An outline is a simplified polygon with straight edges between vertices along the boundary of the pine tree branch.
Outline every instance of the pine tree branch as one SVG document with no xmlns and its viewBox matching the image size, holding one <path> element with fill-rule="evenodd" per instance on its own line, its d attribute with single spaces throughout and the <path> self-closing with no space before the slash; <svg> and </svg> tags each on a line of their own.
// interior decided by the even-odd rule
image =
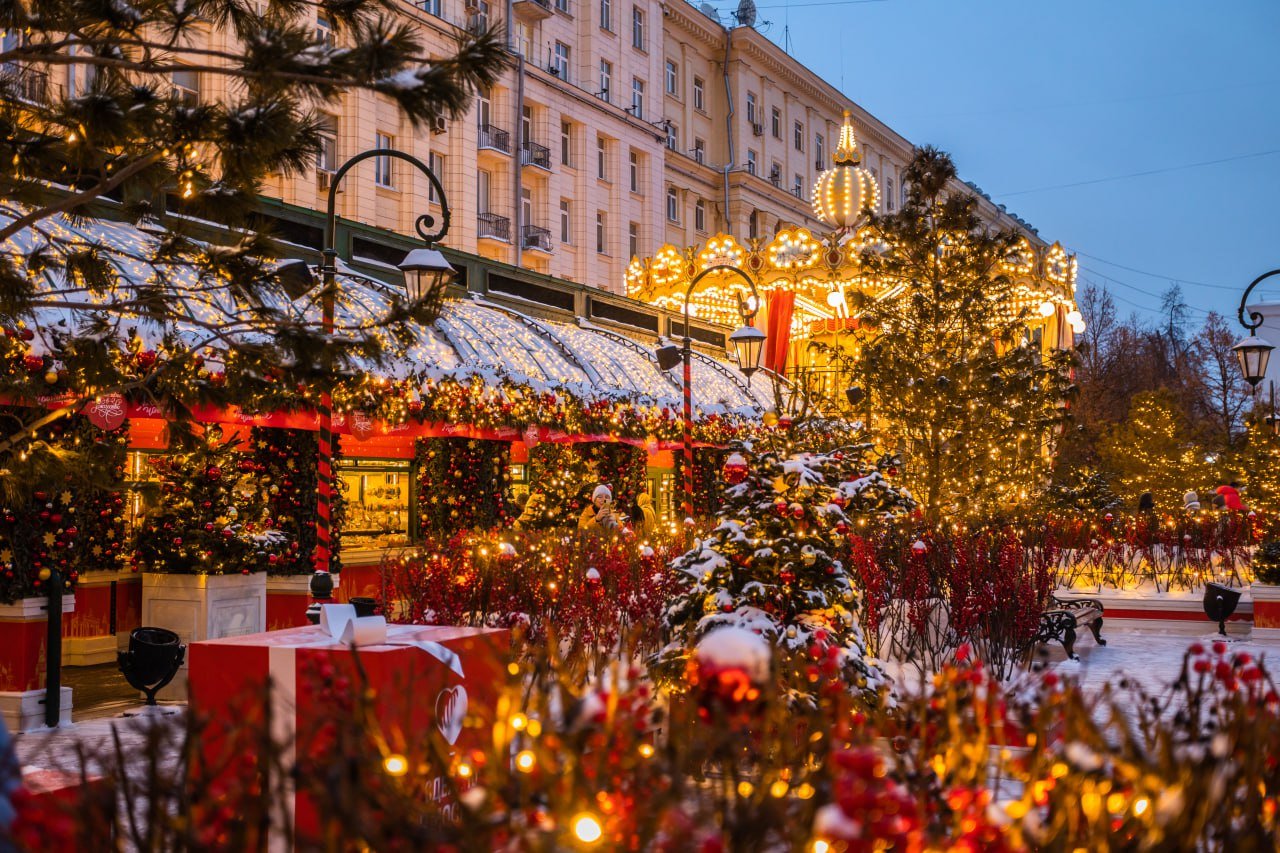
<svg viewBox="0 0 1280 853">
<path fill-rule="evenodd" d="M 154 165 L 161 160 L 163 155 L 159 152 L 152 152 L 141 157 L 115 172 L 111 176 L 84 190 L 73 193 L 54 203 L 29 212 L 11 221 L 0 229 L 0 243 L 6 242 L 21 230 L 53 215 L 70 211 L 84 204 L 88 204 L 119 186 L 135 175 Z"/>
</svg>

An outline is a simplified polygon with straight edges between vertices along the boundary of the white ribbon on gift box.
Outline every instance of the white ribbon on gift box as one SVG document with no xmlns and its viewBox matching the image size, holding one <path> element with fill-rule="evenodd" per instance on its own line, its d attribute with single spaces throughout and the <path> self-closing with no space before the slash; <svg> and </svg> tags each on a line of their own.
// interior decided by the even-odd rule
<svg viewBox="0 0 1280 853">
<path fill-rule="evenodd" d="M 337 645 L 353 649 L 386 646 L 412 647 L 427 653 L 446 666 L 460 678 L 465 677 L 460 658 L 456 653 L 439 643 L 408 638 L 420 630 L 422 626 L 388 625 L 383 616 L 358 617 L 352 604 L 324 604 L 321 609 L 320 627 L 325 635 L 319 639 L 269 648 L 269 672 L 272 682 L 272 735 L 283 748 L 283 763 L 290 768 L 296 759 L 295 747 L 297 695 L 296 651 L 300 648 L 328 647 Z M 447 721 L 437 720 L 437 726 L 451 746 L 455 741 L 466 709 L 466 691 L 460 686 L 441 691 L 443 696 L 450 691 L 460 694 L 460 704 L 455 713 L 458 719 Z M 286 782 L 287 787 L 285 807 L 289 824 L 294 824 L 293 782 Z M 273 851 L 287 849 L 282 834 L 273 833 L 269 847 Z M 438 708 L 441 696 L 435 700 Z"/>
</svg>

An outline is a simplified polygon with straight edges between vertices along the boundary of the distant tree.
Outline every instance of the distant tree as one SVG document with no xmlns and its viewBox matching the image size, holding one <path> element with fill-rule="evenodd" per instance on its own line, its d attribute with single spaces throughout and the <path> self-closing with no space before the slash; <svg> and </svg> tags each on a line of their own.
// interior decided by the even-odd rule
<svg viewBox="0 0 1280 853">
<path fill-rule="evenodd" d="M 1220 314 L 1211 311 L 1192 343 L 1197 361 L 1198 408 L 1204 417 L 1207 436 L 1212 446 L 1222 450 L 1232 449 L 1241 437 L 1244 428 L 1243 417 L 1251 401 L 1251 388 L 1242 378 L 1233 349 L 1239 336 Z"/>
<path fill-rule="evenodd" d="M 1141 494 L 1150 490 L 1161 508 L 1181 507 L 1183 494 L 1189 490 L 1203 491 L 1214 485 L 1212 468 L 1204 460 L 1204 451 L 1195 441 L 1178 400 L 1169 390 L 1161 390 L 1137 394 L 1126 420 L 1113 426 L 1104 437 L 1099 448 L 1103 465 L 1113 475 L 1116 489 L 1129 505 L 1135 505 Z"/>
</svg>

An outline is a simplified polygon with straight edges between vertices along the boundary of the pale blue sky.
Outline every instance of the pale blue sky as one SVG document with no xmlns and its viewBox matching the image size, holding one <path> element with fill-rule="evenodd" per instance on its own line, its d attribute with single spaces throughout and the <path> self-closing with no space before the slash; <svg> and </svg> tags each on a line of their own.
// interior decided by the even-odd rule
<svg viewBox="0 0 1280 853">
<path fill-rule="evenodd" d="M 1155 316 L 1161 291 L 1180 280 L 1196 321 L 1210 308 L 1234 318 L 1242 289 L 1257 275 L 1280 264 L 1280 0 L 1076 0 L 864 0 L 860 2 L 757 0 L 760 29 L 780 45 L 788 31 L 790 52 L 916 144 L 934 144 L 954 155 L 962 176 L 1080 256 L 1082 278 L 1107 282 L 1121 309 Z M 1155 170 L 1169 171 L 1115 180 L 1099 180 Z M 738 3 L 716 2 L 723 15 Z"/>
</svg>

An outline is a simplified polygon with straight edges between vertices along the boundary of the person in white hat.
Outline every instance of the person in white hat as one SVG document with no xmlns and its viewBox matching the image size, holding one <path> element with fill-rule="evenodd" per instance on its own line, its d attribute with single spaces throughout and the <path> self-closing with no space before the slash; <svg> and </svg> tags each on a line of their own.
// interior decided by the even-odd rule
<svg viewBox="0 0 1280 853">
<path fill-rule="evenodd" d="M 618 521 L 613 510 L 613 497 L 609 486 L 602 484 L 595 487 L 592 493 L 590 506 L 585 507 L 579 519 L 578 530 L 602 530 L 610 533 L 618 528 Z"/>
</svg>

